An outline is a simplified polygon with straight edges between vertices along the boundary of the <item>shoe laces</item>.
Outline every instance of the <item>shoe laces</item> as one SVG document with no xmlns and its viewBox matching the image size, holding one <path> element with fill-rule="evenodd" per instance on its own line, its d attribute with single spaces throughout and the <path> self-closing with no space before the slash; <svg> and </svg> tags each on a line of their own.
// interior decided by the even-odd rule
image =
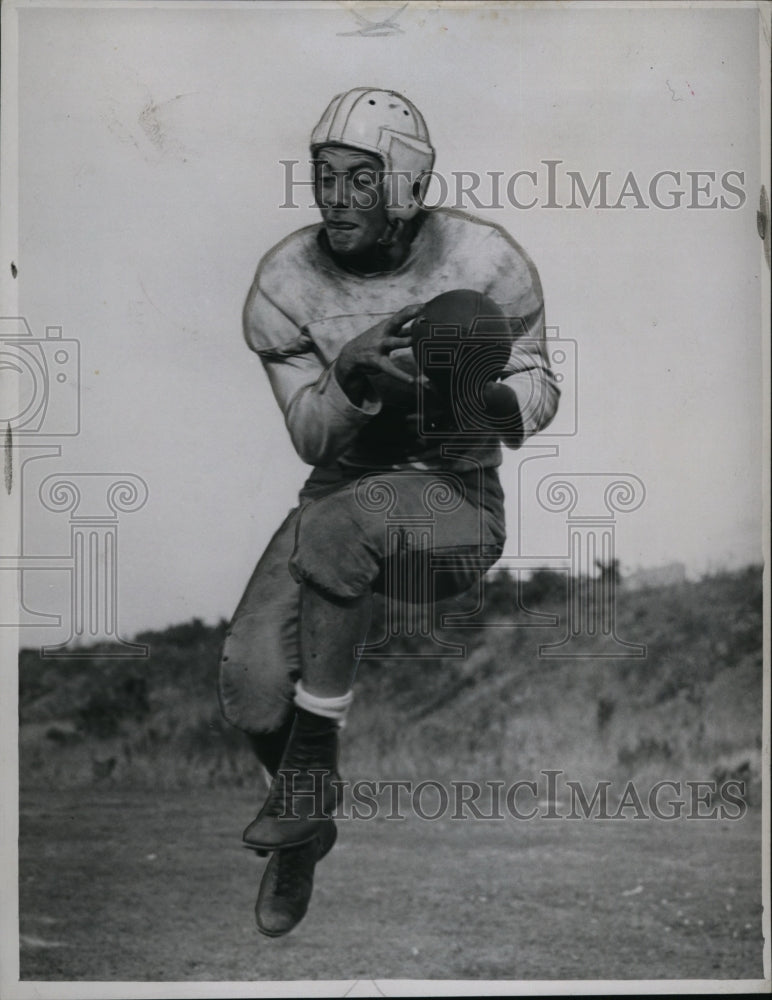
<svg viewBox="0 0 772 1000">
<path fill-rule="evenodd" d="M 304 733 L 301 738 L 290 742 L 280 765 L 280 770 L 292 770 L 307 771 L 311 769 L 325 769 L 333 772 L 337 766 L 337 732 L 323 734 L 314 734 Z"/>
<path fill-rule="evenodd" d="M 294 898 L 306 887 L 312 875 L 315 864 L 316 844 L 312 843 L 293 850 L 291 849 L 279 852 L 277 866 L 275 895 Z"/>
<path fill-rule="evenodd" d="M 314 768 L 312 773 L 295 768 L 289 769 L 282 768 L 277 773 L 272 782 L 266 802 L 262 811 L 264 815 L 288 818 L 298 814 L 298 805 L 302 803 L 307 809 L 313 795 L 313 812 L 326 812 L 325 808 L 336 796 L 333 782 L 339 780 L 338 772 L 328 769 Z"/>
</svg>

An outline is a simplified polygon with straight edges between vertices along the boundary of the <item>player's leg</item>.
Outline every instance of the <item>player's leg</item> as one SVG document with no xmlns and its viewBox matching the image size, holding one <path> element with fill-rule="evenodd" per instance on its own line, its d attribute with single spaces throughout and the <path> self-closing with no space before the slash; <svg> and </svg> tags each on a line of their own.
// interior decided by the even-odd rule
<svg viewBox="0 0 772 1000">
<path fill-rule="evenodd" d="M 246 732 L 259 760 L 272 776 L 276 772 L 294 717 L 296 682 L 302 674 L 306 691 L 322 697 L 344 694 L 351 688 L 355 666 L 352 652 L 355 645 L 364 641 L 370 617 L 369 599 L 338 600 L 296 582 L 287 567 L 295 546 L 298 511 L 294 509 L 279 528 L 260 559 L 229 626 L 221 658 L 218 690 L 223 714 L 230 723 Z M 297 634 L 302 619 L 302 632 Z"/>
<path fill-rule="evenodd" d="M 331 816 L 337 802 L 338 733 L 353 697 L 352 688 L 357 665 L 356 648 L 365 642 L 371 612 L 372 594 L 370 590 L 355 598 L 343 599 L 321 591 L 304 581 L 300 586 L 300 637 L 301 677 L 296 685 L 294 722 L 287 745 L 267 799 L 256 819 L 244 832 L 244 842 L 266 850 L 303 844 L 319 834 L 325 816 Z"/>
<path fill-rule="evenodd" d="M 369 590 L 359 597 L 351 599 L 339 599 L 330 594 L 324 594 L 313 586 L 301 582 L 300 619 L 300 647 L 302 684 L 306 691 L 320 698 L 333 698 L 342 696 L 351 690 L 356 670 L 355 647 L 364 642 L 370 622 L 372 598 Z"/>
<path fill-rule="evenodd" d="M 233 724 L 245 730 L 256 756 L 273 779 L 277 771 L 295 718 L 294 700 L 295 683 L 300 673 L 298 634 L 300 586 L 289 573 L 288 562 L 294 548 L 297 511 L 293 511 L 275 534 L 257 565 L 228 629 L 220 666 L 219 695 L 223 714 Z M 264 935 L 277 936 L 289 933 L 305 915 L 312 892 L 315 866 L 332 848 L 337 835 L 334 821 L 330 819 L 321 828 L 316 838 L 299 848 L 272 855 L 264 870 L 255 909 L 258 927 Z M 257 851 L 265 857 L 268 851 Z"/>
<path fill-rule="evenodd" d="M 292 732 L 266 804 L 245 833 L 246 842 L 269 849 L 299 845 L 311 839 L 335 807 L 338 752 L 338 729 L 351 700 L 351 685 L 356 667 L 354 648 L 365 640 L 373 586 L 382 578 L 386 559 L 395 557 L 389 528 L 402 519 L 408 524 L 430 513 L 434 520 L 432 533 L 404 534 L 404 548 L 396 556 L 416 565 L 436 551 L 445 557 L 444 584 L 447 594 L 468 589 L 500 553 L 504 538 L 500 486 L 484 497 L 475 478 L 423 473 L 377 475 L 367 486 L 376 482 L 394 501 L 387 520 L 382 506 L 370 504 L 356 482 L 305 507 L 299 520 L 297 542 L 290 566 L 302 585 L 300 638 L 301 676 L 295 693 L 296 714 Z M 426 499 L 439 489 L 434 505 Z"/>
<path fill-rule="evenodd" d="M 293 509 L 274 535 L 257 564 L 227 630 L 219 668 L 218 691 L 222 713 L 229 722 L 247 733 L 260 760 L 271 773 L 275 773 L 292 720 L 295 682 L 301 674 L 297 635 L 299 616 L 299 587 L 288 571 L 288 562 L 294 548 L 298 511 Z"/>
</svg>

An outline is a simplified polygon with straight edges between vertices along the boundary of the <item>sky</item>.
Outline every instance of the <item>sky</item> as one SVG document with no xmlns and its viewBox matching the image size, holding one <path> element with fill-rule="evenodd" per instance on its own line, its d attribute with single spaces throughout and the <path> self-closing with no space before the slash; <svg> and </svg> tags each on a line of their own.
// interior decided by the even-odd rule
<svg viewBox="0 0 772 1000">
<path fill-rule="evenodd" d="M 69 515 L 42 507 L 39 486 L 52 474 L 132 474 L 146 484 L 147 503 L 118 517 L 118 618 L 123 636 L 196 617 L 212 622 L 231 614 L 263 548 L 289 508 L 309 470 L 294 453 L 260 363 L 242 341 L 241 309 L 257 263 L 279 239 L 319 217 L 312 205 L 285 208 L 283 160 L 296 158 L 305 177 L 309 133 L 333 95 L 361 84 L 394 89 L 409 97 L 424 113 L 437 154 L 436 172 L 536 172 L 536 206 L 465 207 L 506 228 L 534 259 L 542 278 L 550 336 L 566 342 L 562 410 L 553 427 L 503 459 L 511 558 L 566 560 L 567 516 L 548 511 L 536 499 L 543 476 L 579 476 L 582 484 L 628 475 L 643 486 L 640 506 L 615 518 L 616 553 L 626 571 L 679 561 L 691 575 L 761 561 L 762 469 L 762 290 L 768 277 L 755 222 L 762 174 L 757 15 L 753 8 L 630 9 L 526 5 L 506 8 L 410 6 L 395 18 L 400 32 L 368 38 L 346 6 L 202 4 L 153 8 L 19 8 L 18 195 L 18 236 L 3 246 L 18 270 L 11 280 L 3 257 L 4 316 L 24 316 L 37 342 L 54 326 L 79 345 L 80 375 L 52 394 L 49 426 L 25 442 L 60 446 L 60 454 L 26 461 L 21 477 L 23 552 L 41 567 L 24 575 L 23 644 L 64 641 L 70 625 Z M 604 170 L 613 204 L 632 170 L 647 205 L 629 196 L 618 209 L 570 208 L 569 170 L 580 174 L 588 186 Z M 650 205 L 648 183 L 660 170 L 681 173 L 660 188 L 685 190 L 681 204 L 669 210 Z M 556 161 L 558 208 L 547 207 L 547 161 Z M 81 409 L 78 434 L 45 436 L 71 419 L 76 396 Z M 688 172 L 715 172 L 707 191 L 693 193 Z M 367 5 L 371 21 L 399 11 Z M 720 178 L 729 172 L 738 193 L 722 188 Z M 13 156 L 4 148 L 6 193 Z M 62 618 L 42 628 L 34 613 Z M 521 201 L 534 190 L 520 178 Z"/>
</svg>

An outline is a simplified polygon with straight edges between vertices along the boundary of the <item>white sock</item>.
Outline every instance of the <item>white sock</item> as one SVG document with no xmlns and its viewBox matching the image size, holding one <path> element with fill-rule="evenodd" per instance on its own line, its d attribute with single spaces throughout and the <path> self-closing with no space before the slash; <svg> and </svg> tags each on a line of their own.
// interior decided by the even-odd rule
<svg viewBox="0 0 772 1000">
<path fill-rule="evenodd" d="M 353 699 L 353 691 L 349 690 L 345 695 L 330 697 L 321 697 L 308 692 L 304 686 L 301 679 L 296 682 L 295 691 L 295 703 L 298 707 L 317 715 L 336 720 L 342 729 L 345 725 L 346 716 Z"/>
</svg>

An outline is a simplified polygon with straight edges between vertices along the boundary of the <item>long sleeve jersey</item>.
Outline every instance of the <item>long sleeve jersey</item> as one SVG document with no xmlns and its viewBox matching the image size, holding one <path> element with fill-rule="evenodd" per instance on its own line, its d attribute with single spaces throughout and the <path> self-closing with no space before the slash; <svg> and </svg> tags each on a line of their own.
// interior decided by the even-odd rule
<svg viewBox="0 0 772 1000">
<path fill-rule="evenodd" d="M 407 417 L 415 391 L 387 375 L 374 380 L 374 394 L 357 406 L 345 395 L 336 377 L 334 363 L 345 343 L 407 305 L 425 302 L 444 292 L 464 287 L 490 296 L 511 320 L 515 338 L 502 381 L 514 390 L 521 412 L 523 439 L 547 426 L 556 412 L 560 392 L 549 366 L 544 344 L 544 305 L 537 271 L 527 255 L 502 228 L 456 211 L 440 209 L 427 214 L 412 242 L 406 259 L 397 270 L 361 275 L 340 268 L 324 247 L 322 224 L 300 229 L 278 244 L 261 261 L 244 310 L 244 331 L 249 346 L 260 356 L 296 451 L 306 463 L 316 466 L 349 466 L 364 469 L 469 469 L 462 438 L 452 449 L 443 449 L 441 439 L 421 435 Z M 498 434 L 475 435 L 467 450 L 473 463 L 488 467 L 500 464 L 502 455 Z M 411 349 L 393 351 L 392 360 L 407 372 L 418 373 Z"/>
</svg>

